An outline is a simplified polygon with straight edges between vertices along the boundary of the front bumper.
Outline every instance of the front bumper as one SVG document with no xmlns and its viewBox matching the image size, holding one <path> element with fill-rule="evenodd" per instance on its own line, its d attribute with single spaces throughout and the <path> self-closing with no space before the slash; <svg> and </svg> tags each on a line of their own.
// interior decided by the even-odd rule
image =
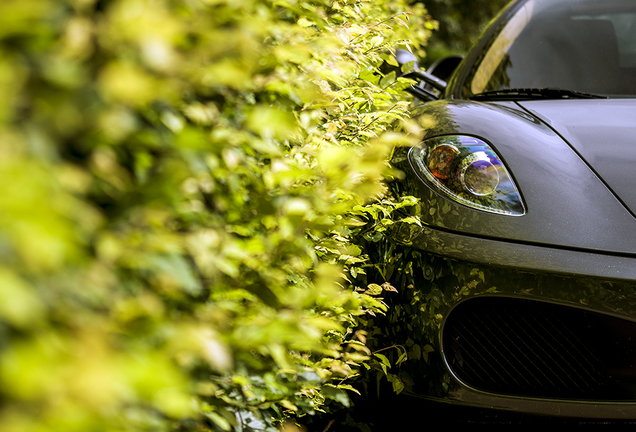
<svg viewBox="0 0 636 432">
<path fill-rule="evenodd" d="M 503 241 L 461 234 L 429 227 L 424 227 L 416 233 L 411 235 L 407 242 L 414 247 L 444 257 L 493 266 L 512 268 L 525 271 L 552 273 L 568 276 L 590 277 L 626 281 L 636 281 L 636 256 L 594 252 Z"/>
<path fill-rule="evenodd" d="M 475 298 L 504 298 L 530 300 L 537 304 L 548 304 L 597 315 L 609 323 L 595 337 L 612 339 L 611 331 L 622 323 L 628 323 L 634 337 L 634 351 L 636 348 L 636 256 L 602 253 L 504 241 L 465 235 L 429 227 L 414 230 L 412 225 L 401 230 L 396 226 L 395 238 L 415 253 L 403 255 L 413 261 L 415 289 L 411 292 L 402 293 L 401 304 L 410 304 L 413 316 L 407 316 L 409 330 L 403 343 L 407 346 L 431 344 L 435 351 L 425 361 L 415 358 L 402 368 L 408 380 L 414 384 L 407 386 L 407 394 L 451 403 L 540 415 L 583 418 L 636 420 L 636 394 L 606 392 L 599 398 L 582 397 L 578 400 L 575 392 L 566 398 L 525 395 L 522 391 L 494 392 L 475 387 L 459 376 L 450 364 L 450 351 L 442 346 L 444 327 L 450 314 L 458 305 Z M 621 344 L 613 355 L 621 356 L 622 350 L 631 350 L 631 336 L 621 331 Z M 625 366 L 624 377 L 636 376 L 636 356 L 634 364 Z M 405 319 L 403 311 L 401 317 L 389 317 L 390 321 L 397 322 Z M 575 327 L 585 325 L 582 320 L 570 323 Z M 405 337 L 396 332 L 395 338 Z M 424 276 L 418 278 L 418 271 Z"/>
<path fill-rule="evenodd" d="M 547 400 L 497 395 L 493 395 L 469 389 L 458 384 L 451 389 L 447 398 L 443 401 L 460 405 L 499 410 L 527 414 L 531 414 L 563 418 L 594 419 L 621 420 L 636 420 L 636 402 L 597 402 L 581 401 Z"/>
</svg>

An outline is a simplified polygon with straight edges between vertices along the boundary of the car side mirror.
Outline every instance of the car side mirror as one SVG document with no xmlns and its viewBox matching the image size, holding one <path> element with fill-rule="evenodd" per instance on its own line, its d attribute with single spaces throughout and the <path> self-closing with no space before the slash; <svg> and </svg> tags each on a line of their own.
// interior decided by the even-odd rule
<svg viewBox="0 0 636 432">
<path fill-rule="evenodd" d="M 442 80 L 448 82 L 450 78 L 459 65 L 463 59 L 463 55 L 454 54 L 439 59 L 432 64 L 426 71 L 431 74 Z"/>
<path fill-rule="evenodd" d="M 431 101 L 439 99 L 439 94 L 445 91 L 447 83 L 431 74 L 420 69 L 418 63 L 417 59 L 413 54 L 406 50 L 401 49 L 397 49 L 395 57 L 402 71 L 408 63 L 414 62 L 410 71 L 403 74 L 402 77 L 415 79 L 423 82 L 439 92 L 438 94 L 425 87 L 416 86 L 412 86 L 406 90 L 419 99 Z"/>
</svg>

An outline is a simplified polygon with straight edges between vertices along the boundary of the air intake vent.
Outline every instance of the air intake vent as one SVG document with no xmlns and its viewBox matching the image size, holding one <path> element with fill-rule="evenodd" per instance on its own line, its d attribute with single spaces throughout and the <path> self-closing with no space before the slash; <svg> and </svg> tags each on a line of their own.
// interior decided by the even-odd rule
<svg viewBox="0 0 636 432">
<path fill-rule="evenodd" d="M 457 378 L 470 387 L 493 393 L 531 397 L 588 400 L 636 400 L 636 323 L 611 316 L 585 311 L 578 308 L 530 300 L 501 297 L 479 297 L 462 302 L 452 310 L 444 324 L 442 343 L 446 362 Z"/>
</svg>

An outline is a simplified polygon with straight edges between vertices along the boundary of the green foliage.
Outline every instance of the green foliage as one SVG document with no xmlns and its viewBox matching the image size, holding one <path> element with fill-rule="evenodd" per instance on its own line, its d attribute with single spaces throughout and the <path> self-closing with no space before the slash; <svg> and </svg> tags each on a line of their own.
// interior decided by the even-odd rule
<svg viewBox="0 0 636 432">
<path fill-rule="evenodd" d="M 469 0 L 427 0 L 425 4 L 433 19 L 438 21 L 438 30 L 431 37 L 427 51 L 426 63 L 430 65 L 436 60 L 451 54 L 464 54 L 477 39 L 479 35 L 489 21 L 496 16 L 499 11 L 511 1 L 509 0 L 482 0 L 477 2 Z"/>
<path fill-rule="evenodd" d="M 404 1 L 324 0 L 6 0 L 0 3 L 0 172 L 6 184 L 0 199 L 0 417 L 3 431 L 269 430 L 287 417 L 301 417 L 328 409 L 328 401 L 346 406 L 358 368 L 373 360 L 360 324 L 387 308 L 377 295 L 390 287 L 349 287 L 354 278 L 364 273 L 366 259 L 350 239 L 373 221 L 373 236 L 391 224 L 380 206 L 364 206 L 384 194 L 383 178 L 398 175 L 385 163 L 393 146 L 412 143 L 416 136 L 392 131 L 399 122 L 407 132 L 417 133 L 419 126 L 407 120 L 408 103 L 401 90 L 410 83 L 392 74 L 383 76 L 378 68 L 398 43 L 419 50 L 433 28 L 420 4 L 410 9 Z"/>
</svg>

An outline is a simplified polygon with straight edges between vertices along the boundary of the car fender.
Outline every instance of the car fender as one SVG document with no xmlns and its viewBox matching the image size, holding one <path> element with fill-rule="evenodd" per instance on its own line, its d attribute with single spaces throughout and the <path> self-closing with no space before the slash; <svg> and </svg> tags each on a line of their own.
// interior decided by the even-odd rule
<svg viewBox="0 0 636 432">
<path fill-rule="evenodd" d="M 405 182 L 400 182 L 401 194 L 411 194 L 421 199 L 418 215 L 425 227 L 478 238 L 533 245 L 543 247 L 620 255 L 636 255 L 636 219 L 567 143 L 543 121 L 525 111 L 513 102 L 486 103 L 471 101 L 441 100 L 420 105 L 415 112 L 424 124 L 434 123 L 425 133 L 423 139 L 446 135 L 467 135 L 477 137 L 489 143 L 503 160 L 519 189 L 528 211 L 524 216 L 510 216 L 490 213 L 467 207 L 446 198 L 432 186 L 418 176 L 408 161 L 408 149 L 400 149 L 394 153 L 393 163 L 405 172 Z"/>
</svg>

